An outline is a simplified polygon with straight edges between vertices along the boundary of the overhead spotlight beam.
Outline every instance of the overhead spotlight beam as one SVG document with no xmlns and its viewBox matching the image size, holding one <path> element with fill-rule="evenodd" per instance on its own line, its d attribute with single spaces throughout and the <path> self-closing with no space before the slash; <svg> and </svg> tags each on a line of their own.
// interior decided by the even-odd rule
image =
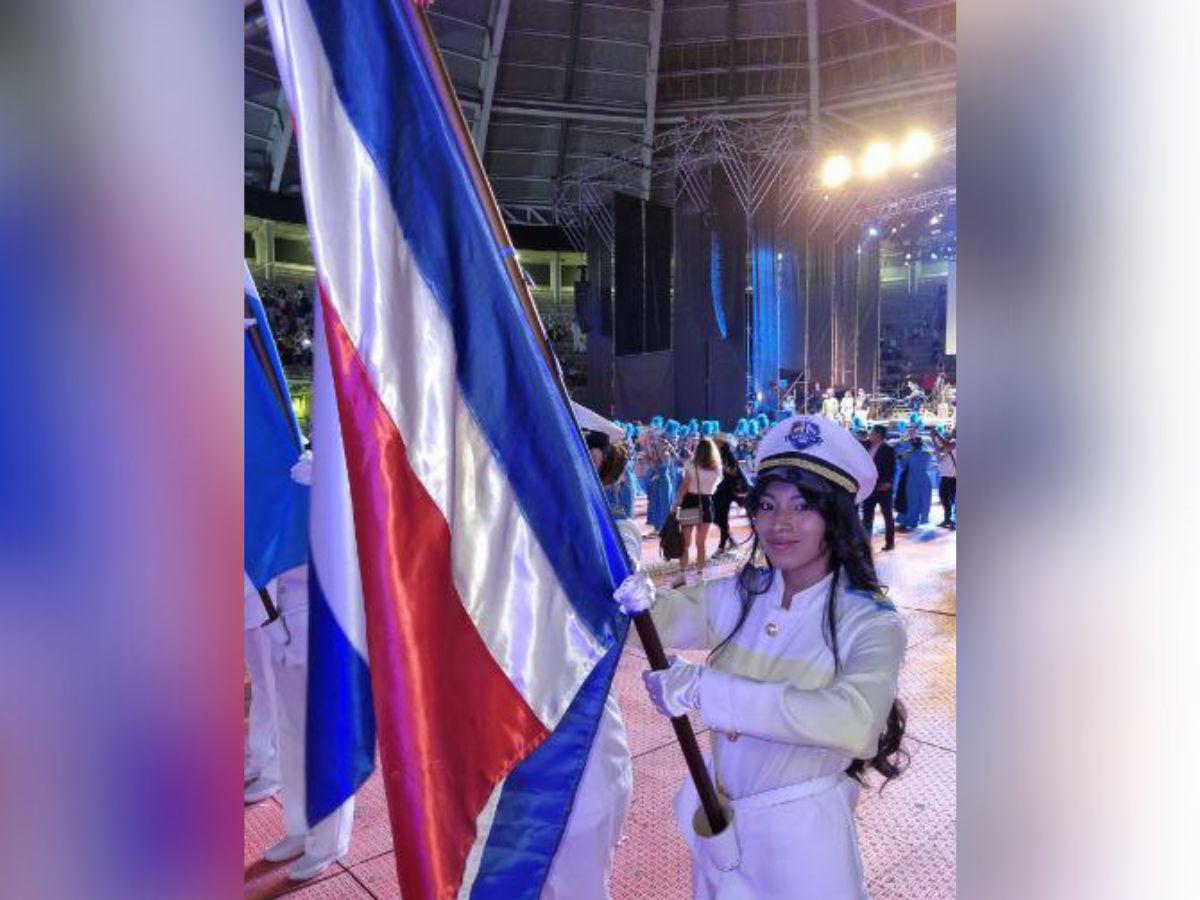
<svg viewBox="0 0 1200 900">
<path fill-rule="evenodd" d="M 850 0 L 855 4 L 893 22 L 897 25 L 951 50 L 956 52 L 956 43 L 940 35 L 926 29 L 868 0 Z"/>
</svg>

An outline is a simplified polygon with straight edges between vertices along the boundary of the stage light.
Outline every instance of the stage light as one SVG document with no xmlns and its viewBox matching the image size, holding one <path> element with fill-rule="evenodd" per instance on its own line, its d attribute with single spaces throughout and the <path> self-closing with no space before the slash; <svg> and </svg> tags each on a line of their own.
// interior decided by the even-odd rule
<svg viewBox="0 0 1200 900">
<path fill-rule="evenodd" d="M 937 260 L 938 258 L 938 254 L 936 253 L 931 253 L 931 259 L 933 260 Z"/>
<path fill-rule="evenodd" d="M 859 169 L 861 175 L 868 179 L 876 179 L 883 176 L 893 164 L 893 150 L 888 142 L 878 141 L 869 145 L 860 160 Z"/>
<path fill-rule="evenodd" d="M 930 226 L 937 226 L 940 222 L 940 216 L 935 214 L 929 221 Z"/>
<path fill-rule="evenodd" d="M 853 171 L 853 167 L 849 159 L 844 154 L 837 154 L 827 158 L 822 166 L 820 176 L 822 185 L 828 188 L 838 188 L 851 178 Z"/>
<path fill-rule="evenodd" d="M 935 148 L 935 141 L 929 133 L 921 130 L 915 130 L 908 133 L 901 145 L 899 151 L 899 158 L 902 165 L 909 166 L 915 166 L 933 155 Z"/>
<path fill-rule="evenodd" d="M 905 255 L 905 259 L 906 261 L 911 260 L 911 253 L 906 253 Z"/>
<path fill-rule="evenodd" d="M 868 227 L 868 235 L 871 237 L 877 237 L 879 233 L 878 229 L 874 226 Z"/>
</svg>

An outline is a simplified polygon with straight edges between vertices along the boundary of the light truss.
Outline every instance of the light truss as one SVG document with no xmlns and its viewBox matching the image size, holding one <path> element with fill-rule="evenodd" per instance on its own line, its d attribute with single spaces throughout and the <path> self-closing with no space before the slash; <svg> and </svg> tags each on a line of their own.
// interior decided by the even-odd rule
<svg viewBox="0 0 1200 900">
<path fill-rule="evenodd" d="M 854 221 L 862 224 L 871 223 L 883 223 L 896 218 L 933 211 L 945 212 L 950 206 L 956 204 L 956 185 L 948 185 L 908 196 L 890 199 L 872 204 L 861 204 L 855 209 Z"/>
<path fill-rule="evenodd" d="M 534 206 L 508 203 L 501 203 L 500 207 L 505 223 L 524 226 L 547 226 L 555 224 L 552 217 L 546 209 Z"/>
</svg>

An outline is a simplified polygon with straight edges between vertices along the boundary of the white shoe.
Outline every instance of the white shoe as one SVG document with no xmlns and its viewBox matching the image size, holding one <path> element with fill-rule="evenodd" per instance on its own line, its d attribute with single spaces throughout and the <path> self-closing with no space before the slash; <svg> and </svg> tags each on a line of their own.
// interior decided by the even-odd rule
<svg viewBox="0 0 1200 900">
<path fill-rule="evenodd" d="M 263 859 L 269 862 L 276 863 L 302 856 L 305 846 L 305 834 L 286 836 L 266 850 L 263 855 Z"/>
<path fill-rule="evenodd" d="M 260 778 L 245 786 L 244 793 L 244 802 L 249 805 L 266 799 L 276 794 L 281 790 L 280 782 Z"/>
<path fill-rule="evenodd" d="M 289 869 L 288 874 L 289 880 L 297 882 L 310 880 L 323 872 L 346 854 L 333 854 L 322 856 L 314 856 L 306 853 L 300 860 Z"/>
</svg>

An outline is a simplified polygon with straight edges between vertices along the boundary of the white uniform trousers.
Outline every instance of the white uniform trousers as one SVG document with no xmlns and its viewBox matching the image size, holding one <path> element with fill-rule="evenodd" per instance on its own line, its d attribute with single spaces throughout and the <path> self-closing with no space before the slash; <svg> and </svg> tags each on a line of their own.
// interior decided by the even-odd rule
<svg viewBox="0 0 1200 900">
<path fill-rule="evenodd" d="M 306 835 L 305 853 L 311 856 L 335 856 L 344 854 L 349 848 L 353 820 L 354 798 L 350 798 L 315 826 L 308 829 L 305 811 L 305 730 L 307 705 L 308 645 L 307 568 L 302 567 L 281 576 L 280 606 L 282 621 L 274 623 L 266 628 L 275 632 L 271 653 L 279 712 L 279 750 L 282 779 L 282 802 L 286 833 L 290 836 Z M 280 640 L 287 635 L 287 643 Z"/>
<path fill-rule="evenodd" d="M 629 808 L 632 790 L 632 768 L 624 727 L 615 698 L 610 695 L 607 699 L 563 837 L 540 896 L 542 900 L 606 900 L 610 897 L 609 880 L 615 851 Z"/>
<path fill-rule="evenodd" d="M 615 851 L 630 805 L 632 790 L 632 765 L 624 725 L 616 699 L 609 691 L 564 833 L 541 893 L 541 900 L 606 900 L 610 897 L 609 880 Z M 631 559 L 636 563 L 640 561 L 641 549 L 640 527 L 630 519 L 617 519 L 619 535 Z"/>
<path fill-rule="evenodd" d="M 839 773 L 730 801 L 741 862 L 733 869 L 723 871 L 707 858 L 697 839 L 691 822 L 700 805 L 693 783 L 688 779 L 675 799 L 676 821 L 691 851 L 693 866 L 693 895 L 696 900 L 868 900 L 853 813 L 861 789 L 856 781 Z"/>
<path fill-rule="evenodd" d="M 244 774 L 247 781 L 258 778 L 277 783 L 281 779 L 278 751 L 278 732 L 277 701 L 273 667 L 271 663 L 271 639 L 256 625 L 244 631 L 244 656 L 246 668 L 249 674 L 251 689 L 248 732 L 245 747 Z"/>
</svg>

